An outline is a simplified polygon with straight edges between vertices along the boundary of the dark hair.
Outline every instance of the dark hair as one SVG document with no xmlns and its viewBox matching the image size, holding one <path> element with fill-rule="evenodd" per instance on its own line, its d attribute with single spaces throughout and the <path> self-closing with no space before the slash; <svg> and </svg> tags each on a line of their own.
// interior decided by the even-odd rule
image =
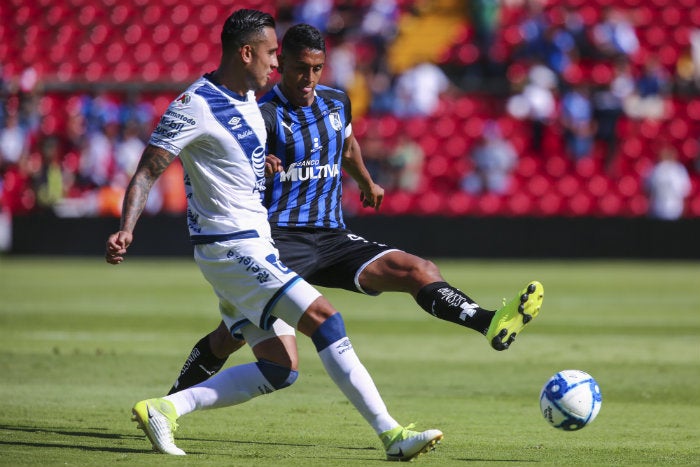
<svg viewBox="0 0 700 467">
<path fill-rule="evenodd" d="M 314 27 L 308 24 L 298 24 L 289 28 L 282 39 L 282 54 L 294 56 L 300 54 L 304 49 L 319 50 L 326 54 L 326 47 L 324 38 L 320 31 Z"/>
<path fill-rule="evenodd" d="M 231 14 L 224 23 L 221 34 L 221 39 L 222 49 L 224 53 L 233 52 L 243 46 L 251 43 L 262 37 L 265 28 L 275 28 L 275 20 L 271 15 L 257 10 L 247 9 L 240 9 Z"/>
</svg>

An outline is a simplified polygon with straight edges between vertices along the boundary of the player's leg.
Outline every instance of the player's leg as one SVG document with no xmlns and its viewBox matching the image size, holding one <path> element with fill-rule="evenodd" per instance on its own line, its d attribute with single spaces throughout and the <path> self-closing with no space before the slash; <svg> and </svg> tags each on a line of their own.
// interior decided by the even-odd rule
<svg viewBox="0 0 700 467">
<path fill-rule="evenodd" d="M 493 311 L 481 307 L 467 295 L 444 280 L 438 268 L 433 262 L 399 250 L 393 250 L 377 258 L 362 269 L 359 274 L 359 281 L 363 289 L 378 292 L 399 291 L 411 294 L 419 305 L 427 312 L 436 317 L 471 328 L 485 335 L 494 315 Z"/>
<path fill-rule="evenodd" d="M 296 381 L 297 376 L 298 360 L 294 330 L 281 320 L 277 320 L 270 331 L 264 331 L 249 324 L 242 327 L 240 331 L 251 344 L 257 361 L 228 368 L 197 385 L 162 398 L 149 399 L 138 402 L 133 409 L 133 418 L 145 432 L 156 450 L 166 454 L 179 455 L 186 454 L 174 444 L 173 434 L 177 428 L 176 419 L 193 411 L 241 404 L 255 397 L 288 387 Z"/>
<path fill-rule="evenodd" d="M 218 327 L 195 344 L 183 366 L 178 377 L 167 394 L 170 394 L 191 387 L 205 380 L 219 371 L 225 363 L 229 355 L 245 345 L 245 340 L 233 337 L 224 322 L 222 321 Z"/>
<path fill-rule="evenodd" d="M 311 338 L 327 373 L 347 398 L 370 425 L 383 442 L 389 460 L 409 460 L 432 449 L 443 437 L 442 432 L 434 429 L 418 432 L 403 427 L 391 417 L 382 398 L 369 373 L 359 359 L 346 333 L 343 318 L 323 296 L 319 296 L 309 305 L 301 316 L 295 313 L 293 307 L 285 307 L 284 300 L 296 301 L 295 295 L 308 293 L 302 289 L 310 286 L 304 282 L 297 290 L 292 289 L 282 302 L 277 312 L 282 319 L 297 323 L 297 330 Z"/>
<path fill-rule="evenodd" d="M 168 393 L 169 394 L 191 387 L 205 380 L 220 370 L 230 355 L 245 345 L 245 340 L 233 336 L 222 320 L 218 327 L 196 343 L 182 367 L 178 376 Z M 306 230 L 282 229 L 276 239 L 275 243 L 280 252 L 280 256 L 284 264 L 303 277 L 313 272 L 316 263 L 313 259 L 315 254 L 315 240 Z M 273 233 L 279 233 L 273 229 Z"/>
<path fill-rule="evenodd" d="M 400 291 L 410 293 L 424 310 L 438 318 L 471 328 L 484 335 L 495 350 L 505 350 L 511 345 L 520 331 L 539 313 L 543 298 L 543 286 L 538 282 L 532 281 L 513 299 L 494 312 L 480 306 L 468 296 L 444 280 L 437 266 L 432 262 L 402 251 L 390 251 L 363 267 L 359 272 L 359 282 L 364 290 L 380 292 L 389 291 Z"/>
</svg>

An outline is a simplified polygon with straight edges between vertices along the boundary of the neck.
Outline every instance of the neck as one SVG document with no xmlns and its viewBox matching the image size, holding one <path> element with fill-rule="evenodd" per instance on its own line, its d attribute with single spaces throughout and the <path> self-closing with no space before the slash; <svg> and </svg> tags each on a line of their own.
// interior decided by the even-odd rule
<svg viewBox="0 0 700 467">
<path fill-rule="evenodd" d="M 224 65 L 220 65 L 211 75 L 213 81 L 229 90 L 242 96 L 245 96 L 250 89 L 243 78 L 236 75 L 237 74 L 225 68 Z"/>
</svg>

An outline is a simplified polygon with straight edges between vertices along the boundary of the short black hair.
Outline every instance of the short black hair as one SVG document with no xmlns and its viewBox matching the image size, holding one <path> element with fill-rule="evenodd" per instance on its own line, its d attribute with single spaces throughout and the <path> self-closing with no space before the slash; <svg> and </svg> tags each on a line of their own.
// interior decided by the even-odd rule
<svg viewBox="0 0 700 467">
<path fill-rule="evenodd" d="M 237 50 L 241 47 L 255 42 L 257 38 L 262 38 L 265 28 L 275 28 L 275 20 L 270 14 L 251 9 L 239 9 L 230 15 L 224 23 L 221 34 L 221 39 L 222 49 L 224 53 L 229 53 Z"/>
<path fill-rule="evenodd" d="M 282 53 L 286 55 L 296 56 L 306 49 L 322 51 L 325 55 L 326 51 L 325 41 L 321 32 L 316 28 L 308 24 L 301 23 L 290 27 L 285 34 L 282 41 Z"/>
</svg>

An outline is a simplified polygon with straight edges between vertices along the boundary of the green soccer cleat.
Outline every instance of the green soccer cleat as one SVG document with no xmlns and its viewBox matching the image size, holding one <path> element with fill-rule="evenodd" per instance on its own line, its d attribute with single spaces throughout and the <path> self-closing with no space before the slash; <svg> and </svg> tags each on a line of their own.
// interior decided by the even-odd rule
<svg viewBox="0 0 700 467">
<path fill-rule="evenodd" d="M 186 453 L 175 445 L 173 435 L 178 426 L 176 422 L 177 416 L 175 408 L 171 402 L 160 398 L 155 398 L 138 402 L 132 409 L 132 421 L 138 422 L 138 427 L 144 431 L 151 442 L 154 449 L 164 454 L 179 455 L 186 455 Z"/>
<path fill-rule="evenodd" d="M 440 430 L 432 429 L 421 432 L 411 431 L 415 424 L 411 424 L 406 427 L 401 426 L 385 432 L 379 435 L 384 445 L 386 452 L 387 460 L 392 461 L 410 461 L 422 454 L 435 449 L 435 445 L 439 443 L 443 438 L 443 434 Z"/>
<path fill-rule="evenodd" d="M 486 338 L 492 347 L 496 350 L 500 351 L 508 349 L 515 339 L 518 333 L 534 318 L 538 315 L 543 301 L 543 288 L 542 284 L 536 281 L 532 281 L 521 291 L 517 297 L 507 303 L 504 302 L 504 306 L 496 311 L 486 334 Z"/>
</svg>

